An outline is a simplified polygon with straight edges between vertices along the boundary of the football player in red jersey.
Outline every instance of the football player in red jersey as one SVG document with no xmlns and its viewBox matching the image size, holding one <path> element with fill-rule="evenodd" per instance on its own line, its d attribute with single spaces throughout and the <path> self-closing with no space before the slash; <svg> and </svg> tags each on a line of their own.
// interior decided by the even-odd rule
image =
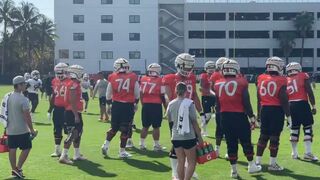
<svg viewBox="0 0 320 180">
<path fill-rule="evenodd" d="M 52 104 L 54 108 L 53 109 L 53 121 L 54 129 L 55 149 L 54 153 L 51 154 L 51 157 L 59 157 L 61 154 L 61 147 L 60 147 L 62 139 L 62 131 L 64 123 L 65 101 L 64 103 L 65 93 L 66 83 L 68 82 L 67 73 L 68 65 L 64 63 L 58 63 L 54 68 L 55 74 L 57 76 L 53 79 L 51 83 L 53 91 L 52 97 L 50 99 L 50 104 Z"/>
<path fill-rule="evenodd" d="M 219 107 L 221 118 L 221 122 L 226 138 L 228 153 L 229 160 L 231 165 L 231 178 L 238 178 L 238 172 L 236 167 L 238 156 L 238 142 L 240 142 L 244 153 L 247 158 L 248 162 L 248 172 L 251 173 L 259 172 L 262 169 L 260 165 L 256 165 L 253 159 L 254 154 L 253 147 L 251 140 L 251 130 L 250 124 L 255 123 L 255 118 L 250 101 L 249 93 L 248 88 L 248 83 L 246 79 L 237 75 L 240 73 L 240 68 L 238 62 L 230 59 L 224 62 L 222 66 L 222 70 L 223 78 L 221 78 L 215 82 L 214 88 L 217 98 L 217 103 Z M 251 119 L 249 124 L 248 117 Z"/>
<path fill-rule="evenodd" d="M 217 105 L 215 110 L 216 114 L 215 113 L 216 127 L 215 133 L 216 139 L 216 143 L 215 150 L 218 157 L 220 153 L 220 148 L 222 140 L 224 135 L 221 125 L 221 120 L 219 108 Z M 215 82 L 221 78 L 223 78 L 222 71 L 221 73 L 222 64 L 229 58 L 224 57 L 220 57 L 216 62 L 216 68 L 215 72 L 211 75 L 210 80 L 211 88 L 213 91 L 215 83 Z M 226 153 L 226 158 L 228 157 Z"/>
<path fill-rule="evenodd" d="M 134 109 L 136 109 L 140 96 L 140 89 L 137 75 L 130 71 L 130 65 L 128 61 L 123 58 L 118 58 L 114 63 L 114 73 L 110 74 L 108 78 L 107 96 L 108 112 L 111 113 L 111 129 L 107 133 L 106 139 L 102 147 L 102 155 L 107 156 L 108 151 L 110 142 L 119 130 L 121 132 L 120 139 L 120 148 L 119 157 L 124 158 L 131 157 L 132 155 L 125 151 L 127 140 L 131 130 L 131 126 L 134 114 Z M 112 108 L 110 107 L 112 103 Z"/>
<path fill-rule="evenodd" d="M 148 129 L 152 124 L 153 130 L 153 134 L 154 144 L 153 151 L 162 151 L 162 148 L 159 142 L 160 134 L 160 130 L 162 119 L 162 104 L 166 103 L 164 96 L 165 92 L 165 87 L 162 83 L 162 79 L 160 76 L 161 70 L 161 66 L 156 63 L 151 63 L 147 68 L 147 75 L 143 76 L 140 81 L 140 89 L 141 95 L 140 95 L 142 106 L 141 116 L 142 120 L 142 126 L 143 126 L 140 137 L 140 150 L 146 150 L 145 141 L 146 136 L 147 138 Z"/>
<path fill-rule="evenodd" d="M 176 66 L 178 72 L 175 74 L 169 74 L 164 76 L 163 79 L 163 83 L 166 87 L 166 92 L 167 96 L 170 101 L 176 98 L 175 90 L 176 84 L 180 82 L 184 82 L 187 86 L 187 90 L 186 97 L 191 99 L 194 101 L 196 109 L 200 114 L 202 119 L 206 118 L 204 117 L 204 113 L 202 113 L 202 109 L 200 101 L 196 91 L 196 78 L 194 74 L 192 72 L 194 67 L 195 61 L 194 57 L 187 53 L 183 53 L 179 55 L 178 55 L 175 60 L 175 68 Z M 170 152 L 170 159 L 172 170 L 172 175 L 173 179 L 178 177 L 177 172 L 177 158 L 173 146 Z M 173 123 L 169 124 L 171 131 Z M 194 176 L 197 176 L 195 172 Z"/>
<path fill-rule="evenodd" d="M 208 123 L 211 118 L 212 112 L 214 111 L 215 101 L 215 94 L 211 92 L 210 82 L 209 80 L 212 74 L 214 73 L 215 69 L 215 62 L 211 61 L 207 61 L 204 66 L 204 70 L 207 72 L 202 73 L 200 76 L 200 90 L 202 95 L 201 99 L 202 105 L 203 110 L 205 114 L 205 118 L 203 122 L 201 122 L 202 131 L 201 135 L 206 136 L 208 135 L 206 128 Z"/>
<path fill-rule="evenodd" d="M 315 99 L 313 91 L 311 87 L 311 83 L 308 74 L 302 72 L 302 68 L 300 64 L 295 62 L 291 62 L 286 66 L 287 82 L 287 88 L 289 99 L 290 108 L 292 120 L 291 133 L 290 139 L 292 146 L 292 158 L 297 159 L 299 158 L 298 154 L 297 145 L 299 138 L 300 130 L 300 126 L 303 125 L 304 135 L 305 150 L 304 159 L 314 161 L 318 161 L 318 158 L 312 154 L 311 147 L 312 143 L 313 131 L 312 126 L 314 122 L 313 117 L 316 114 Z M 311 110 L 308 100 L 312 106 Z"/>
<path fill-rule="evenodd" d="M 68 69 L 70 80 L 66 85 L 65 98 L 65 105 L 64 124 L 65 132 L 69 135 L 64 142 L 64 149 L 60 157 L 59 162 L 66 164 L 73 164 L 73 161 L 80 160 L 86 160 L 80 152 L 80 145 L 81 137 L 83 130 L 83 124 L 82 117 L 81 113 L 83 109 L 83 105 L 81 87 L 80 81 L 83 76 L 84 72 L 83 66 L 75 65 L 71 65 Z M 68 157 L 68 151 L 72 143 L 74 147 L 75 151 L 72 162 Z"/>
<path fill-rule="evenodd" d="M 276 159 L 278 152 L 279 147 L 280 135 L 283 129 L 284 123 L 284 115 L 286 115 L 288 123 L 290 127 L 291 122 L 290 109 L 289 110 L 288 96 L 286 90 L 287 86 L 287 82 L 286 77 L 282 75 L 284 68 L 284 61 L 278 57 L 269 57 L 266 62 L 266 73 L 259 75 L 257 80 L 258 100 L 258 104 L 260 104 L 260 114 L 261 118 L 260 136 L 258 141 L 256 163 L 261 164 L 262 155 L 267 145 L 268 141 L 270 141 L 269 147 L 270 151 L 270 161 L 269 165 L 268 170 L 273 171 L 279 171 L 283 170 L 283 167 L 279 166 Z"/>
</svg>

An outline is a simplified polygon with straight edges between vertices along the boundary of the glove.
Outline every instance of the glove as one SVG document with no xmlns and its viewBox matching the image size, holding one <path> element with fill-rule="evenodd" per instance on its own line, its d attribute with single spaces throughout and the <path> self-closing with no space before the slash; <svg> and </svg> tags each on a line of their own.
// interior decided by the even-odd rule
<svg viewBox="0 0 320 180">
<path fill-rule="evenodd" d="M 287 119 L 287 127 L 291 129 L 292 127 L 292 121 L 291 116 L 288 116 Z"/>
<path fill-rule="evenodd" d="M 205 113 L 201 112 L 203 113 L 200 113 L 201 123 L 204 124 L 206 123 L 206 118 Z"/>
<path fill-rule="evenodd" d="M 312 107 L 311 113 L 312 112 L 313 115 L 316 115 L 316 111 L 317 113 L 316 108 L 314 104 Z"/>
<path fill-rule="evenodd" d="M 251 130 L 254 130 L 256 127 L 256 118 L 257 117 L 253 116 L 249 118 L 250 120 L 250 126 Z"/>
</svg>

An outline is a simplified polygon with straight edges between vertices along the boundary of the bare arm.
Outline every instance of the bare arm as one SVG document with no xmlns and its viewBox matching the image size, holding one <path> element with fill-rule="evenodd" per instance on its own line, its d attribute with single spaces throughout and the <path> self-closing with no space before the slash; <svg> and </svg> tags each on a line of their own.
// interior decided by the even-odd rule
<svg viewBox="0 0 320 180">
<path fill-rule="evenodd" d="M 305 88 L 309 98 L 309 100 L 312 106 L 315 106 L 315 99 L 314 94 L 312 89 L 310 80 L 308 79 L 306 80 L 305 81 Z"/>
<path fill-rule="evenodd" d="M 34 132 L 31 116 L 29 110 L 24 110 L 23 113 L 24 120 L 27 124 L 27 125 L 33 135 L 34 133 Z"/>
<path fill-rule="evenodd" d="M 202 113 L 202 106 L 199 98 L 197 93 L 195 93 L 197 92 L 193 93 L 193 100 L 195 104 L 195 106 L 198 112 L 201 113 Z"/>
<path fill-rule="evenodd" d="M 286 90 L 287 88 L 286 86 L 282 86 L 279 93 L 279 97 L 281 105 L 285 113 L 285 114 L 287 117 L 290 116 L 290 110 L 289 106 L 288 97 Z"/>
<path fill-rule="evenodd" d="M 250 97 L 248 89 L 249 88 L 245 88 L 242 94 L 244 108 L 245 108 L 246 113 L 250 118 L 254 116 L 251 103 L 250 101 Z"/>
<path fill-rule="evenodd" d="M 78 116 L 77 101 L 76 93 L 75 89 L 70 89 L 70 102 L 73 114 L 74 114 L 75 118 L 75 122 L 78 123 L 80 122 L 79 115 Z"/>
</svg>

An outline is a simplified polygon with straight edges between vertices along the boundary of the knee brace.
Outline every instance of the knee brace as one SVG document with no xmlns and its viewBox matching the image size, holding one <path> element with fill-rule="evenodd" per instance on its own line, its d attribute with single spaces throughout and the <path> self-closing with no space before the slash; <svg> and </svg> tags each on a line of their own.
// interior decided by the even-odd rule
<svg viewBox="0 0 320 180">
<path fill-rule="evenodd" d="M 74 133 L 75 134 L 73 142 L 76 143 L 80 143 L 82 134 L 82 131 L 80 131 L 76 129 L 75 128 Z"/>
<path fill-rule="evenodd" d="M 67 133 L 67 137 L 64 142 L 66 144 L 68 144 L 72 142 L 76 136 L 75 131 L 76 130 L 75 127 L 67 127 L 66 129 Z"/>
<path fill-rule="evenodd" d="M 277 150 L 279 146 L 279 140 L 280 140 L 279 136 L 271 136 L 270 139 L 270 144 L 269 149 L 272 150 Z"/>
<path fill-rule="evenodd" d="M 303 128 L 304 132 L 304 141 L 311 141 L 312 143 L 313 137 L 313 132 L 312 125 L 308 126 L 307 126 Z"/>
<path fill-rule="evenodd" d="M 293 142 L 298 142 L 299 138 L 299 136 L 300 130 L 298 129 L 291 129 L 290 132 L 290 141 Z"/>
<path fill-rule="evenodd" d="M 265 148 L 267 145 L 268 139 L 269 141 L 269 136 L 262 134 L 261 133 L 258 141 L 258 144 L 256 144 L 260 147 Z"/>
</svg>

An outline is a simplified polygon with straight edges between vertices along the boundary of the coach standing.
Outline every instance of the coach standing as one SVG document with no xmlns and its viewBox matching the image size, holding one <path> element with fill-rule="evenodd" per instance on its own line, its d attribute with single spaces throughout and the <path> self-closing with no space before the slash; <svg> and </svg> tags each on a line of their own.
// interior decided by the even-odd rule
<svg viewBox="0 0 320 180">
<path fill-rule="evenodd" d="M 27 158 L 30 151 L 32 147 L 31 139 L 30 137 L 36 134 L 32 124 L 30 113 L 29 102 L 27 98 L 22 94 L 26 89 L 26 83 L 24 77 L 21 76 L 17 76 L 13 79 L 14 91 L 10 96 L 8 100 L 8 125 L 6 129 L 6 132 L 8 136 L 9 156 L 10 163 L 12 168 L 12 175 L 19 178 L 23 178 L 22 167 Z M 19 147 L 22 151 L 19 158 L 18 165 L 16 162 L 16 151 Z"/>
</svg>

